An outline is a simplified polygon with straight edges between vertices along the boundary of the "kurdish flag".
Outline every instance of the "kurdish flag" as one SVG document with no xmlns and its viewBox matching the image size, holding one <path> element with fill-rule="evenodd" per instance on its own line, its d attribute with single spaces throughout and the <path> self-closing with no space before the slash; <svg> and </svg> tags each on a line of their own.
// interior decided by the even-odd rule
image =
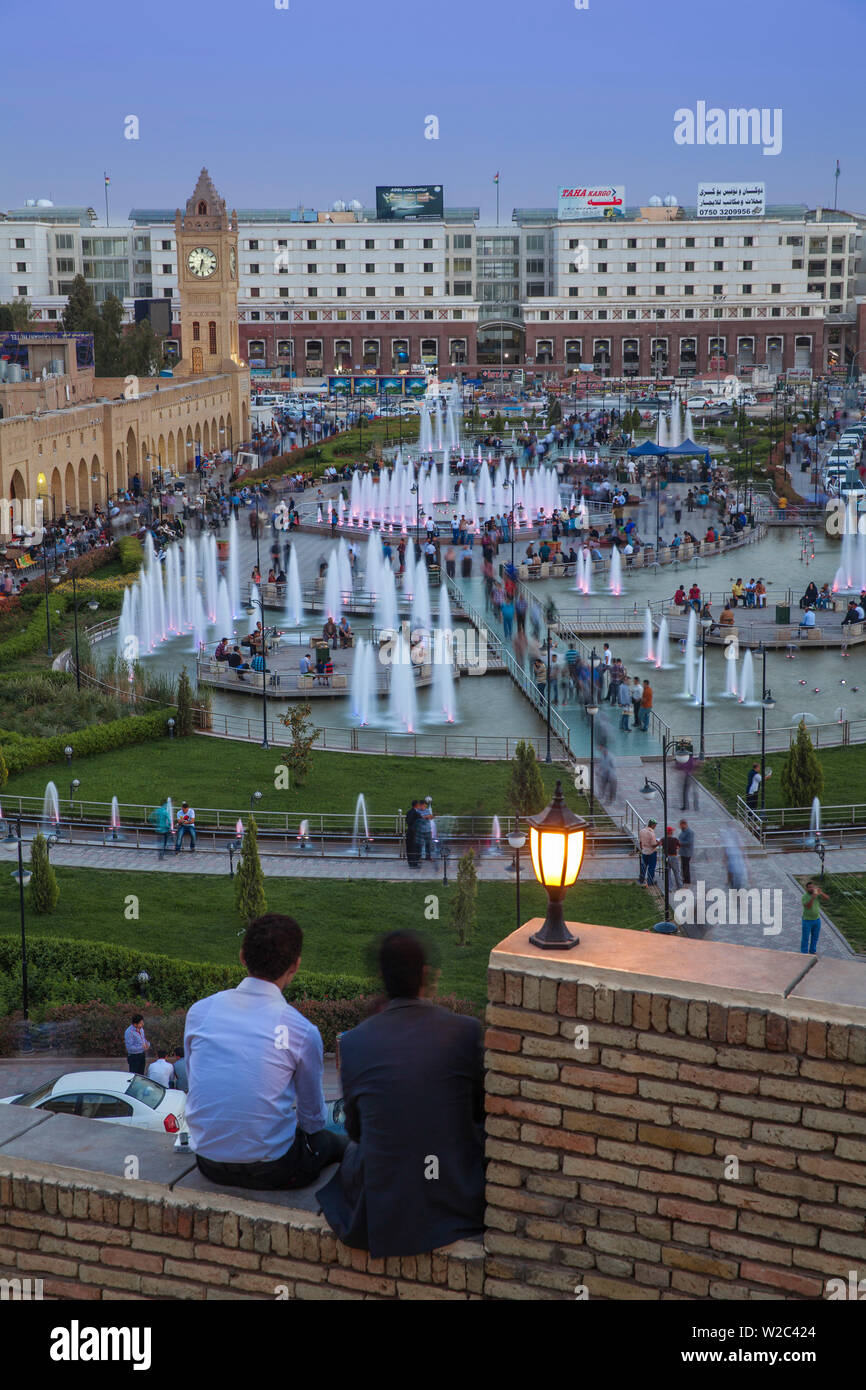
<svg viewBox="0 0 866 1390">
<path fill-rule="evenodd" d="M 109 177 L 106 172 L 104 175 L 104 179 L 105 185 L 107 188 L 110 184 L 110 177 Z"/>
<path fill-rule="evenodd" d="M 493 180 L 494 184 L 498 184 L 499 180 L 499 173 L 498 171 L 495 175 Z"/>
</svg>

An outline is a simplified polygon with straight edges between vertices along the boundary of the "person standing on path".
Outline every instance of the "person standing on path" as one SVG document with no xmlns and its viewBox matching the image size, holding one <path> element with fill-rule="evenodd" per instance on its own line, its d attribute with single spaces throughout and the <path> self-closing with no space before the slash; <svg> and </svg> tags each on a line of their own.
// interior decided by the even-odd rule
<svg viewBox="0 0 866 1390">
<path fill-rule="evenodd" d="M 821 925 L 820 911 L 817 904 L 820 897 L 828 901 L 828 895 L 821 890 L 814 881 L 810 880 L 806 883 L 802 901 L 802 927 L 800 952 L 806 954 L 815 954 L 820 933 Z"/>
<path fill-rule="evenodd" d="M 617 699 L 621 714 L 621 720 L 620 727 L 622 732 L 629 732 L 629 712 L 634 708 L 632 698 L 631 687 L 625 679 L 618 685 Z"/>
<path fill-rule="evenodd" d="M 417 800 L 414 799 L 406 816 L 406 852 L 407 864 L 414 869 L 420 866 L 420 849 L 418 833 L 419 823 L 421 819 Z"/>
<path fill-rule="evenodd" d="M 641 718 L 640 713 L 642 696 L 643 692 L 641 682 L 639 677 L 634 677 L 630 689 L 633 712 L 633 728 L 637 729 L 641 727 Z"/>
<path fill-rule="evenodd" d="M 643 732 L 648 732 L 649 727 L 650 715 L 653 703 L 653 691 L 648 679 L 644 679 L 639 709 L 640 715 L 640 725 Z"/>
<path fill-rule="evenodd" d="M 677 889 L 682 888 L 682 880 L 679 860 L 680 842 L 672 826 L 667 826 L 665 838 L 665 862 L 669 888 L 671 884 Z"/>
<path fill-rule="evenodd" d="M 691 859 L 694 853 L 694 845 L 695 841 L 694 832 L 688 824 L 687 819 L 682 819 L 679 823 L 679 851 L 680 865 L 683 884 L 691 885 L 690 870 Z"/>
<path fill-rule="evenodd" d="M 689 802 L 691 801 L 691 809 L 697 811 L 699 807 L 697 783 L 695 774 L 699 766 L 698 760 L 691 753 L 687 761 L 679 767 L 683 776 L 683 786 L 681 810 L 690 810 Z"/>
<path fill-rule="evenodd" d="M 649 887 L 654 887 L 658 845 L 660 842 L 656 835 L 655 828 L 658 822 L 652 817 L 639 832 L 640 866 L 639 882 Z"/>
<path fill-rule="evenodd" d="M 760 762 L 754 762 L 747 778 L 746 795 L 747 805 L 753 810 L 757 810 L 758 803 L 758 799 L 762 782 L 761 767 Z"/>
<path fill-rule="evenodd" d="M 172 823 L 168 797 L 147 816 L 149 821 L 153 826 L 158 841 L 161 836 L 162 841 L 158 856 L 160 860 L 164 858 L 168 845 L 169 838 L 172 833 Z"/>
<path fill-rule="evenodd" d="M 140 1013 L 132 1016 L 130 1025 L 125 1031 L 124 1040 L 129 1070 L 136 1074 L 144 1075 L 146 1054 L 151 1046 L 146 1038 L 144 1028 L 143 1017 Z"/>
</svg>

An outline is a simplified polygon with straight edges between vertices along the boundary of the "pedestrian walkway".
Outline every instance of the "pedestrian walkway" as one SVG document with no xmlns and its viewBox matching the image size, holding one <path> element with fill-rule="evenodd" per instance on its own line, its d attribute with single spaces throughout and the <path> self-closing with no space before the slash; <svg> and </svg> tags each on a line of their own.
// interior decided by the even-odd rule
<svg viewBox="0 0 866 1390">
<path fill-rule="evenodd" d="M 685 816 L 695 835 L 695 853 L 691 867 L 691 878 L 698 902 L 716 888 L 725 893 L 718 923 L 690 928 L 690 932 L 701 939 L 793 951 L 800 949 L 802 890 L 793 875 L 804 873 L 819 874 L 820 866 L 815 855 L 775 853 L 763 849 L 703 786 L 698 787 L 698 809 L 683 810 L 683 777 L 668 758 L 668 823 L 677 831 L 679 820 Z M 651 816 L 658 820 L 657 835 L 664 833 L 662 797 L 657 793 L 645 796 L 641 790 L 647 778 L 662 786 L 662 759 L 624 756 L 617 759 L 617 798 L 605 803 L 605 810 L 616 819 L 629 816 L 628 802 L 644 823 Z M 761 892 L 760 912 L 754 900 L 747 911 L 739 901 L 730 899 L 726 848 L 731 842 L 738 847 L 745 861 L 745 887 Z M 841 933 L 824 917 L 818 948 L 819 955 L 851 960 L 854 955 Z M 833 851 L 827 853 L 827 872 L 844 871 L 841 861 L 837 868 Z M 840 859 L 853 859 L 854 852 L 840 851 Z M 670 893 L 673 910 L 676 884 L 671 881 Z M 745 921 L 729 921 L 729 917 L 749 918 Z M 866 986 L 866 959 L 864 963 L 864 990 Z M 662 859 L 659 852 L 659 886 Z"/>
</svg>

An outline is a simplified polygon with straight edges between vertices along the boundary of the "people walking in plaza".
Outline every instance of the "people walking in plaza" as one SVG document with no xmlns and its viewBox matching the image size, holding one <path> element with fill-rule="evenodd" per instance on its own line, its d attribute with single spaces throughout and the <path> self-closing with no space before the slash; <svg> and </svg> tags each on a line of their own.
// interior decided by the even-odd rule
<svg viewBox="0 0 866 1390">
<path fill-rule="evenodd" d="M 125 1031 L 124 1041 L 129 1071 L 140 1075 L 144 1075 L 146 1054 L 152 1048 L 145 1035 L 143 1016 L 139 1013 L 132 1015 L 130 1024 Z"/>
<path fill-rule="evenodd" d="M 682 881 L 685 885 L 691 884 L 690 867 L 694 853 L 695 838 L 693 829 L 689 825 L 686 819 L 681 819 L 679 823 L 679 856 Z"/>
<path fill-rule="evenodd" d="M 639 833 L 640 867 L 639 882 L 649 887 L 654 886 L 659 841 L 655 828 L 658 822 L 651 817 Z"/>
<path fill-rule="evenodd" d="M 191 852 L 195 851 L 196 842 L 195 821 L 195 812 L 189 805 L 185 800 L 177 814 L 177 832 L 175 844 L 175 853 L 180 853 L 184 837 L 188 834 L 191 840 Z"/>
<path fill-rule="evenodd" d="M 821 890 L 813 879 L 806 883 L 802 900 L 802 927 L 800 952 L 806 954 L 815 954 L 820 933 L 821 925 L 820 910 L 818 906 L 818 899 L 829 900 L 828 895 Z"/>
</svg>

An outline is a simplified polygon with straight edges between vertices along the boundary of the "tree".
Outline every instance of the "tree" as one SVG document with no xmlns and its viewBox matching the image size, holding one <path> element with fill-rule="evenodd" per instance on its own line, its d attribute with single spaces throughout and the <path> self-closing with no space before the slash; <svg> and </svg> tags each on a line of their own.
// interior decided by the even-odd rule
<svg viewBox="0 0 866 1390">
<path fill-rule="evenodd" d="M 4 785 L 8 777 L 8 771 L 1 747 L 0 750 L 0 789 Z"/>
<path fill-rule="evenodd" d="M 468 945 L 477 923 L 477 877 L 473 852 L 469 850 L 459 859 L 456 887 L 450 903 L 449 925 L 455 930 L 458 942 L 462 946 Z"/>
<path fill-rule="evenodd" d="M 8 302 L 0 305 L 0 331 L 9 331 L 22 332 L 27 330 L 32 314 L 32 306 L 26 298 L 15 298 Z"/>
<path fill-rule="evenodd" d="M 552 425 L 560 422 L 562 418 L 561 406 L 558 398 L 551 394 L 548 398 L 548 425 Z"/>
<path fill-rule="evenodd" d="M 53 913 L 57 905 L 60 895 L 59 888 L 53 868 L 50 864 L 47 843 L 44 836 L 41 832 L 36 835 L 31 847 L 29 900 L 32 911 L 37 914 Z"/>
<path fill-rule="evenodd" d="M 185 665 L 178 679 L 176 702 L 177 706 L 176 727 L 176 732 L 179 737 L 187 737 L 193 733 L 194 722 L 191 684 Z"/>
<path fill-rule="evenodd" d="M 142 319 L 123 334 L 120 345 L 120 355 L 123 375 L 133 375 L 141 377 L 148 377 L 156 374 L 164 363 L 163 338 L 155 333 L 149 320 Z"/>
<path fill-rule="evenodd" d="M 807 730 L 805 720 L 800 719 L 796 739 L 791 745 L 781 772 L 781 788 L 785 805 L 789 807 L 804 807 L 810 805 L 815 797 L 820 797 L 824 788 L 824 773 Z"/>
<path fill-rule="evenodd" d="M 286 752 L 286 761 L 297 785 L 304 785 L 312 765 L 311 750 L 321 731 L 308 723 L 311 713 L 311 706 L 307 704 L 296 704 L 291 707 L 286 715 L 280 716 L 282 722 L 291 732 L 291 741 Z"/>
<path fill-rule="evenodd" d="M 243 840 L 237 871 L 235 875 L 235 903 L 238 914 L 247 926 L 254 920 L 265 913 L 267 908 L 264 886 L 264 879 L 259 856 L 257 838 L 257 826 L 254 818 L 250 818 Z"/>
<path fill-rule="evenodd" d="M 122 349 L 123 325 L 123 302 L 113 294 L 109 294 L 100 306 L 95 340 L 96 376 L 114 377 L 124 375 Z"/>
<path fill-rule="evenodd" d="M 62 327 L 65 332 L 90 332 L 95 334 L 99 315 L 95 302 L 92 288 L 82 274 L 74 276 L 62 318 Z"/>
<path fill-rule="evenodd" d="M 511 774 L 507 795 L 508 803 L 518 817 L 533 814 L 543 809 L 546 803 L 546 795 L 543 782 L 533 746 L 521 740 L 517 745 L 512 763 Z"/>
</svg>

